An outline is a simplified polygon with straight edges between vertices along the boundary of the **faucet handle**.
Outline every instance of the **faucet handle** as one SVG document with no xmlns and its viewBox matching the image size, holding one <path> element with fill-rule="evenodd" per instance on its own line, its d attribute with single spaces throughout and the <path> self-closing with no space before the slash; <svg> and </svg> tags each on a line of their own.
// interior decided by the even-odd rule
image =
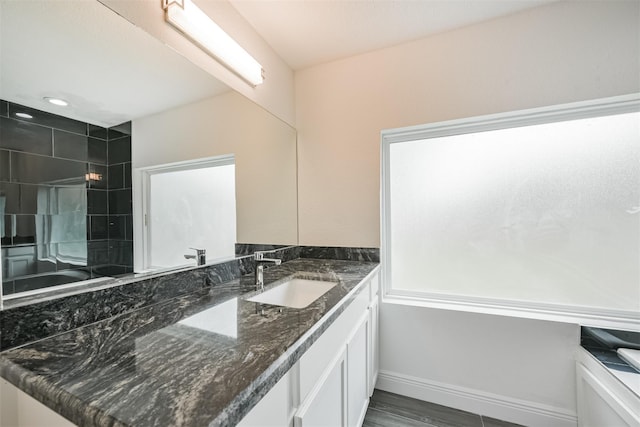
<svg viewBox="0 0 640 427">
<path fill-rule="evenodd" d="M 254 259 L 257 263 L 261 261 L 268 262 L 272 262 L 276 264 L 276 265 L 280 265 L 282 261 L 281 259 L 271 258 L 265 258 L 264 256 L 266 252 L 274 252 L 272 251 L 258 251 L 254 252 Z"/>
<path fill-rule="evenodd" d="M 189 249 L 195 250 L 198 255 L 202 255 L 202 254 L 206 253 L 206 249 L 203 249 L 191 247 Z"/>
</svg>

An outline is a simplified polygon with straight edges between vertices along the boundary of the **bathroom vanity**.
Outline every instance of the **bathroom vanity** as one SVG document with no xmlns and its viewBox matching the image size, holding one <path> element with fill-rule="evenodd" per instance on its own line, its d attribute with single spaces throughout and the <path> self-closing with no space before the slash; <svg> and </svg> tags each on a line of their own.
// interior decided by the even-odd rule
<svg viewBox="0 0 640 427">
<path fill-rule="evenodd" d="M 0 353 L 0 375 L 9 382 L 3 385 L 3 402 L 11 401 L 24 418 L 16 425 L 33 421 L 55 425 L 56 412 L 74 424 L 86 426 L 229 425 L 358 425 L 362 423 L 377 374 L 377 339 L 379 284 L 377 262 L 328 259 L 297 258 L 264 271 L 265 291 L 276 283 L 303 274 L 308 279 L 320 278 L 338 283 L 306 307 L 293 308 L 248 301 L 256 295 L 254 274 L 249 274 L 171 298 Z"/>
<path fill-rule="evenodd" d="M 620 331 L 589 327 L 581 327 L 581 345 L 576 355 L 577 400 L 578 414 L 578 426 L 583 427 L 600 427 L 605 426 L 628 427 L 640 427 L 640 372 L 619 356 L 621 347 L 635 350 L 640 349 L 640 332 Z"/>
</svg>

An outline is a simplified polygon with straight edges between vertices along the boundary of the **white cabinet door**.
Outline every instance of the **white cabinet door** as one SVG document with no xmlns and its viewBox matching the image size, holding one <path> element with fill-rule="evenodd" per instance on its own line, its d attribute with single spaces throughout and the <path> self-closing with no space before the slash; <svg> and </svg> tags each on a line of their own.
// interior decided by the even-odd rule
<svg viewBox="0 0 640 427">
<path fill-rule="evenodd" d="M 368 378 L 369 371 L 368 367 L 369 343 L 370 334 L 369 327 L 369 314 L 367 310 L 361 319 L 358 326 L 347 343 L 347 373 L 348 377 L 347 388 L 347 417 L 349 427 L 362 425 L 369 401 Z"/>
<path fill-rule="evenodd" d="M 301 405 L 294 418 L 294 423 L 295 427 L 339 427 L 346 426 L 346 393 L 347 377 L 346 354 L 343 350 L 340 354 L 323 374 L 318 382 L 308 395 L 306 400 Z"/>
<path fill-rule="evenodd" d="M 369 309 L 370 323 L 369 358 L 368 389 L 369 395 L 371 397 L 374 391 L 379 369 L 379 302 L 376 294 Z"/>
<path fill-rule="evenodd" d="M 631 390 L 625 388 L 620 384 L 606 377 L 612 375 L 599 366 L 591 366 L 595 373 L 581 363 L 577 363 L 577 385 L 578 427 L 640 427 L 640 410 L 635 396 L 630 399 L 623 396 Z"/>
<path fill-rule="evenodd" d="M 277 383 L 239 423 L 237 427 L 279 427 L 290 426 L 292 422 L 293 400 L 292 391 L 293 393 L 292 374 L 290 370 Z"/>
</svg>

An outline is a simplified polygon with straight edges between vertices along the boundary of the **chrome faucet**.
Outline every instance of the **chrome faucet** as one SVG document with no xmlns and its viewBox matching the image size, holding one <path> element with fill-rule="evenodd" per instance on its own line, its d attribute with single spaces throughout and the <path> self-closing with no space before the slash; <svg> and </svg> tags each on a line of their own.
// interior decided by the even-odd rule
<svg viewBox="0 0 640 427">
<path fill-rule="evenodd" d="M 185 259 L 196 259 L 197 265 L 200 266 L 205 264 L 206 262 L 206 249 L 190 248 L 188 248 L 196 251 L 196 255 L 190 254 L 186 254 L 184 255 Z"/>
<path fill-rule="evenodd" d="M 280 265 L 282 261 L 280 259 L 270 258 L 265 258 L 264 256 L 265 252 L 261 251 L 254 252 L 255 270 L 255 280 L 256 290 L 263 290 L 264 286 L 264 280 L 263 276 L 264 270 L 264 263 L 268 262 L 272 262 L 276 265 Z"/>
</svg>

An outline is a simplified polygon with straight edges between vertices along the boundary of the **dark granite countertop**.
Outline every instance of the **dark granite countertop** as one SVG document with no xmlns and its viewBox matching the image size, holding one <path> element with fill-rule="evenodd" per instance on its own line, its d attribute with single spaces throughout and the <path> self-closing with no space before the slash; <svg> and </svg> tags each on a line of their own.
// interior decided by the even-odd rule
<svg viewBox="0 0 640 427">
<path fill-rule="evenodd" d="M 183 295 L 0 353 L 0 375 L 27 393 L 78 425 L 86 426 L 235 425 L 259 401 L 345 308 L 362 289 L 360 285 L 379 263 L 318 259 L 296 259 L 268 269 L 264 272 L 266 284 L 298 272 L 319 273 L 338 280 L 339 284 L 306 308 L 300 309 L 262 305 L 244 300 L 254 288 L 252 275 Z"/>
</svg>

